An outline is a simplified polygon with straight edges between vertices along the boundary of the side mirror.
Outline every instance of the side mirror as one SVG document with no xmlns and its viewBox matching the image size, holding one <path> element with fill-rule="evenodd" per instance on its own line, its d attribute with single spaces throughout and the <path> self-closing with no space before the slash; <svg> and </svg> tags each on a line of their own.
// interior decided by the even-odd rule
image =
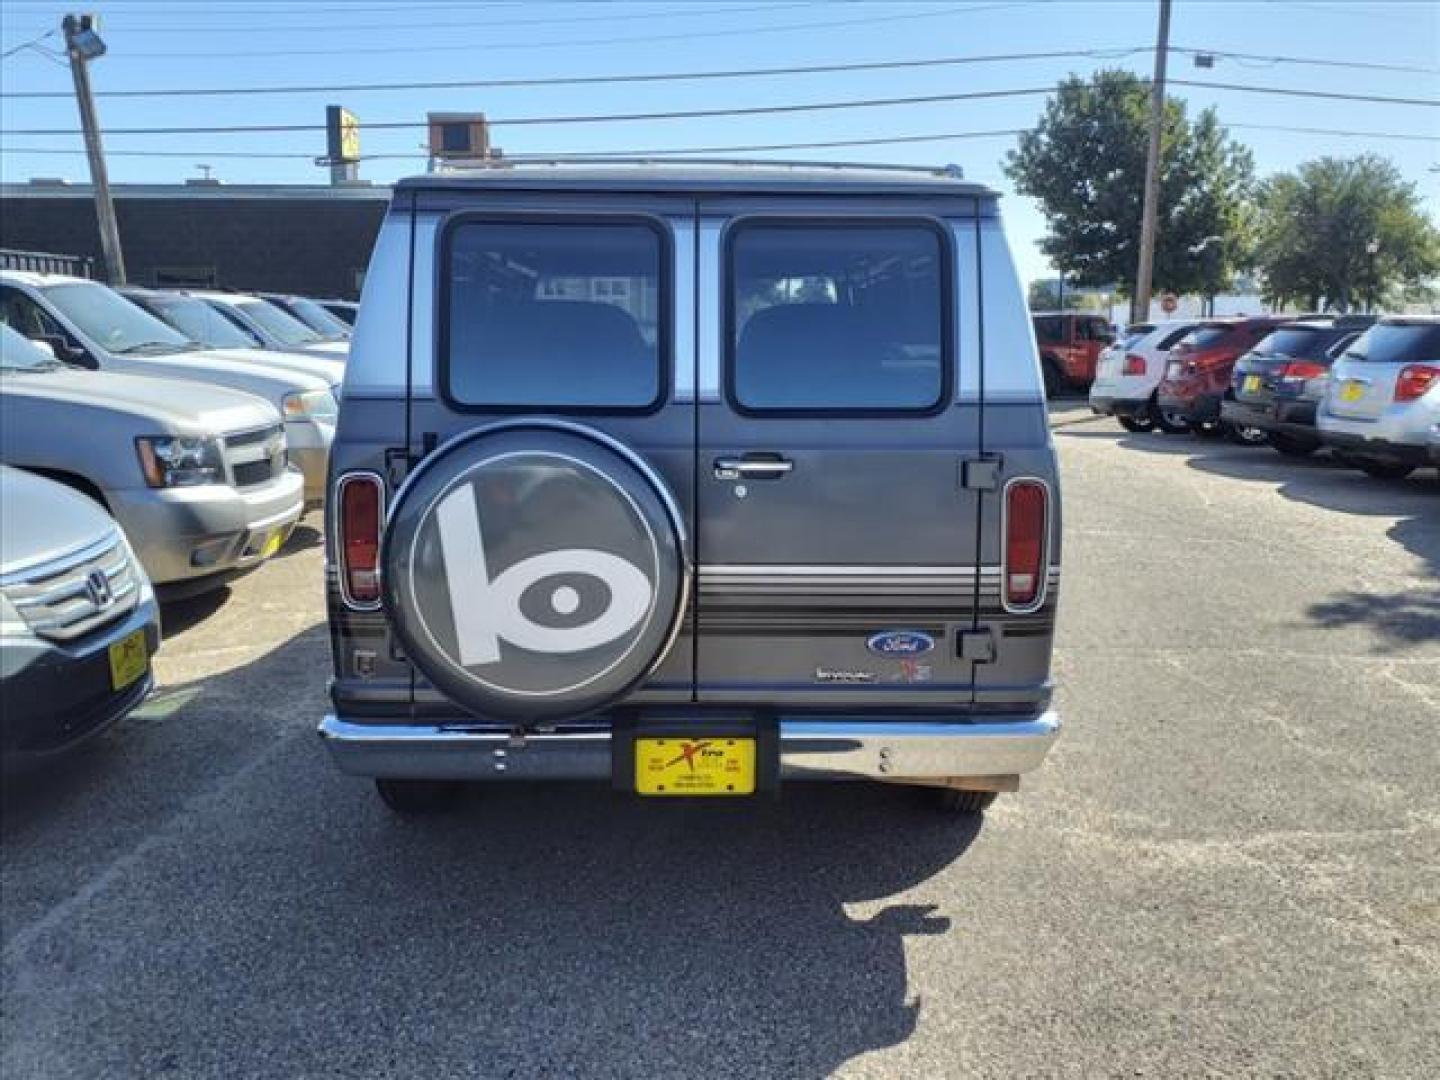
<svg viewBox="0 0 1440 1080">
<path fill-rule="evenodd" d="M 98 370 L 99 365 L 86 350 L 75 345 L 65 338 L 57 335 L 42 335 L 36 342 L 49 348 L 53 356 L 65 363 L 91 370 Z"/>
</svg>

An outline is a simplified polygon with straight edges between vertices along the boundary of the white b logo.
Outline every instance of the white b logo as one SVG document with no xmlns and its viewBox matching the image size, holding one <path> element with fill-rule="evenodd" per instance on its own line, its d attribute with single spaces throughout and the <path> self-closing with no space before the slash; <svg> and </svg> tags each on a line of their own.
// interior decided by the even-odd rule
<svg viewBox="0 0 1440 1080">
<path fill-rule="evenodd" d="M 583 548 L 562 549 L 535 555 L 516 563 L 492 579 L 487 564 L 480 519 L 472 486 L 466 484 L 455 489 L 438 504 L 435 511 L 449 599 L 453 615 L 460 663 L 465 666 L 498 663 L 500 639 L 532 652 L 559 654 L 579 652 L 614 641 L 639 624 L 652 604 L 653 588 L 647 576 L 631 562 L 608 552 Z M 559 574 L 581 574 L 603 581 L 610 595 L 606 609 L 588 622 L 568 627 L 544 626 L 526 615 L 520 605 L 521 596 L 536 583 Z M 569 615 L 578 609 L 580 597 L 574 588 L 561 585 L 549 595 L 550 607 L 559 615 Z"/>
</svg>

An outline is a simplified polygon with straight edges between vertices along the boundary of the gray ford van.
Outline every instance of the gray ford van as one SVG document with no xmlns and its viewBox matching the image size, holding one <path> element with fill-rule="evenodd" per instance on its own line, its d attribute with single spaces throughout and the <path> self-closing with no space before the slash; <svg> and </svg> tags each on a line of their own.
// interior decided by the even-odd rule
<svg viewBox="0 0 1440 1080">
<path fill-rule="evenodd" d="M 375 778 L 382 798 L 400 812 L 440 808 L 465 780 L 597 779 L 646 796 L 744 796 L 803 779 L 868 779 L 934 787 L 943 806 L 975 813 L 1041 763 L 1059 732 L 1049 675 L 1060 566 L 1060 499 L 1035 340 L 992 192 L 948 170 L 743 163 L 550 163 L 483 165 L 399 183 L 366 275 L 331 464 L 326 582 L 335 673 L 321 734 L 342 771 Z"/>
</svg>

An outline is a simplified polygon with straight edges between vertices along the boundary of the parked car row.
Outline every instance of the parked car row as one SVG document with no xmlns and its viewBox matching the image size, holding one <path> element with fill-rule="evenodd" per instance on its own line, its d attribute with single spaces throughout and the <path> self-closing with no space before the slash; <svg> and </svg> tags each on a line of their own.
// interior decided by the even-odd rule
<svg viewBox="0 0 1440 1080">
<path fill-rule="evenodd" d="M 0 688 L 5 700 L 0 749 L 7 763 L 45 757 L 101 730 L 144 698 L 150 686 L 149 665 L 161 638 L 155 594 L 173 598 L 211 590 L 263 563 L 281 548 L 306 507 L 322 502 L 348 350 L 348 327 L 322 308 L 304 298 L 108 287 L 88 279 L 0 270 L 0 619 Z"/>
<path fill-rule="evenodd" d="M 1419 466 L 1440 462 L 1440 319 L 1432 317 L 1309 316 L 1173 321 L 1129 334 L 1101 356 L 1089 401 L 1093 412 L 1114 416 L 1129 430 L 1230 436 L 1249 445 L 1270 445 L 1283 454 L 1301 457 L 1328 446 L 1339 460 L 1380 478 L 1403 478 Z"/>
</svg>

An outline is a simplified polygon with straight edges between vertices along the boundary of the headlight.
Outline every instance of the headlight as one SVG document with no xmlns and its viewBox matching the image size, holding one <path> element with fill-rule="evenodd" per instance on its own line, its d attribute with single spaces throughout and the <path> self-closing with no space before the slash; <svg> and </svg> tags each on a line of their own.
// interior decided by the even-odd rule
<svg viewBox="0 0 1440 1080">
<path fill-rule="evenodd" d="M 0 593 L 0 638 L 9 637 L 27 636 L 30 632 L 26 623 L 18 611 L 2 591 Z"/>
<path fill-rule="evenodd" d="M 149 486 L 157 488 L 191 486 L 225 482 L 222 453 L 218 439 L 206 437 L 168 436 L 164 437 L 144 437 L 136 440 L 142 471 Z"/>
<path fill-rule="evenodd" d="M 286 420 L 306 419 L 334 421 L 338 415 L 338 407 L 335 396 L 328 390 L 312 390 L 286 394 L 282 399 L 282 411 Z"/>
</svg>

